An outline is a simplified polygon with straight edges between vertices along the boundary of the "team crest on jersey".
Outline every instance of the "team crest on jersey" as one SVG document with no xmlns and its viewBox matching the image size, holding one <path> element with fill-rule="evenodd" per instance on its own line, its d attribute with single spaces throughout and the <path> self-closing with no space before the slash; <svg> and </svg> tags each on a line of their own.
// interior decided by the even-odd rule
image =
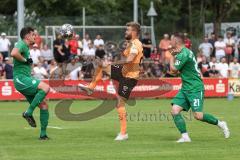
<svg viewBox="0 0 240 160">
<path fill-rule="evenodd" d="M 32 84 L 35 84 L 36 82 L 36 80 L 32 80 Z"/>
</svg>

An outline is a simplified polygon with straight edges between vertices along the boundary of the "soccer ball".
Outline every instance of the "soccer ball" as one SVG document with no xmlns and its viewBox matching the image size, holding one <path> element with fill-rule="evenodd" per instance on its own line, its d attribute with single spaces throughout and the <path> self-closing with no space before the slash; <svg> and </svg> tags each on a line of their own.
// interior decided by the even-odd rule
<svg viewBox="0 0 240 160">
<path fill-rule="evenodd" d="M 70 24 L 63 24 L 60 29 L 60 34 L 61 34 L 63 38 L 68 39 L 73 37 L 73 31 L 74 33 L 73 26 Z"/>
</svg>

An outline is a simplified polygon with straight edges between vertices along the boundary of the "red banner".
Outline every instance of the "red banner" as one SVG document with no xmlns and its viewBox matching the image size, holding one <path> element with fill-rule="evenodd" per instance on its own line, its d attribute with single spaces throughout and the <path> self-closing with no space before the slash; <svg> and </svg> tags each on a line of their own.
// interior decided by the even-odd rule
<svg viewBox="0 0 240 160">
<path fill-rule="evenodd" d="M 85 84 L 88 82 L 82 81 L 63 81 L 59 80 L 53 81 L 46 81 L 44 82 L 48 83 L 51 87 L 50 93 L 48 94 L 47 98 L 52 99 L 91 99 L 110 98 L 114 98 L 116 95 L 116 91 L 115 87 L 118 84 L 109 80 L 101 81 L 97 86 L 92 96 L 88 96 L 79 89 L 78 84 Z M 181 87 L 181 78 L 163 78 L 161 79 L 151 79 L 139 80 L 138 84 L 133 90 L 131 96 L 133 98 L 153 98 L 157 97 L 162 98 L 170 98 L 175 96 Z M 205 93 L 205 97 L 223 97 L 227 95 L 228 89 L 228 79 L 209 78 L 205 78 L 204 80 Z M 9 81 L 0 81 L 0 89 L 1 91 L 0 96 L 0 100 L 19 100 L 26 99 L 14 88 L 13 81 Z"/>
</svg>

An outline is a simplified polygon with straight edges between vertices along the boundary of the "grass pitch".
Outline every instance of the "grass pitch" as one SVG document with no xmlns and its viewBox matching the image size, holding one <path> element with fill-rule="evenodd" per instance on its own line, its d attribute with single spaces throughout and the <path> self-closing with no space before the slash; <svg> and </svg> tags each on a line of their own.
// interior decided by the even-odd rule
<svg viewBox="0 0 240 160">
<path fill-rule="evenodd" d="M 136 106 L 132 106 L 127 107 L 128 113 L 128 126 L 129 140 L 124 142 L 115 142 L 114 139 L 119 130 L 118 116 L 115 110 L 98 118 L 87 121 L 70 122 L 61 120 L 56 117 L 54 110 L 57 101 L 49 102 L 50 108 L 50 117 L 48 133 L 51 140 L 42 142 L 38 140 L 39 132 L 39 112 L 36 108 L 35 116 L 38 126 L 37 130 L 30 128 L 20 114 L 26 109 L 27 102 L 0 102 L 0 160 L 91 160 L 95 159 L 112 160 L 156 160 L 162 159 L 169 160 L 227 160 L 240 160 L 240 154 L 240 99 L 236 98 L 232 101 L 228 101 L 225 99 L 206 99 L 204 107 L 205 111 L 227 121 L 231 132 L 231 139 L 224 139 L 218 127 L 196 121 L 188 112 L 185 116 L 188 130 L 192 139 L 192 143 L 182 144 L 177 144 L 176 142 L 180 135 L 174 125 L 169 113 L 170 109 L 170 100 L 163 99 L 159 100 L 138 100 Z M 101 101 L 74 101 L 71 111 L 75 113 L 80 113 L 88 111 L 95 107 Z"/>
</svg>

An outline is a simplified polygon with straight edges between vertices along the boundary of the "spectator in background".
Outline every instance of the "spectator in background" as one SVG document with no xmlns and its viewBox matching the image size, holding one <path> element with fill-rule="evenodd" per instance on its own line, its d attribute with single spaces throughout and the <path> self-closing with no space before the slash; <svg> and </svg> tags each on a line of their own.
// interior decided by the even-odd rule
<svg viewBox="0 0 240 160">
<path fill-rule="evenodd" d="M 100 57 L 98 58 L 103 59 L 106 54 L 104 50 L 104 49 L 103 45 L 100 45 L 98 49 L 97 49 L 95 53 L 96 57 Z"/>
<path fill-rule="evenodd" d="M 83 55 L 88 56 L 95 56 L 95 51 L 94 47 L 92 43 L 91 43 L 87 46 L 89 47 L 84 50 L 83 51 Z"/>
<path fill-rule="evenodd" d="M 169 63 L 169 62 L 171 55 L 169 51 L 168 50 L 170 46 L 170 41 L 169 36 L 168 34 L 164 34 L 164 38 L 160 41 L 159 46 L 160 51 L 162 59 L 164 63 Z"/>
<path fill-rule="evenodd" d="M 240 63 L 239 65 L 238 60 L 235 56 L 233 59 L 233 62 L 230 63 L 229 68 L 229 77 L 232 78 L 239 78 L 240 76 L 239 77 L 240 73 L 239 75 L 240 71 Z"/>
<path fill-rule="evenodd" d="M 220 61 L 221 58 L 225 56 L 225 51 L 226 45 L 224 41 L 223 42 L 223 37 L 221 36 L 219 36 L 217 41 L 216 41 L 214 45 L 215 49 L 215 53 L 217 61 Z"/>
<path fill-rule="evenodd" d="M 13 65 L 9 57 L 6 57 L 5 59 L 4 74 L 5 79 L 13 79 Z"/>
<path fill-rule="evenodd" d="M 2 53 L 3 59 L 4 61 L 5 59 L 5 58 L 9 56 L 10 48 L 11 44 L 8 38 L 6 38 L 6 33 L 2 32 L 1 34 L 0 43 L 0 53 Z"/>
<path fill-rule="evenodd" d="M 184 41 L 185 47 L 191 49 L 192 43 L 190 39 L 188 37 L 188 33 L 184 33 Z"/>
<path fill-rule="evenodd" d="M 48 78 L 48 74 L 46 69 L 41 65 L 43 65 L 40 61 L 37 65 L 36 63 L 33 69 L 33 77 L 37 78 L 38 79 L 44 79 Z"/>
<path fill-rule="evenodd" d="M 216 57 L 212 57 L 210 63 L 209 62 L 210 68 L 212 68 L 213 64 L 216 68 L 218 64 Z"/>
<path fill-rule="evenodd" d="M 58 63 L 56 67 L 51 70 L 50 71 L 50 79 L 63 79 L 64 78 L 63 73 L 63 63 Z"/>
<path fill-rule="evenodd" d="M 237 43 L 238 57 L 238 61 L 240 61 L 240 34 L 238 37 Z"/>
<path fill-rule="evenodd" d="M 234 50 L 235 42 L 234 38 L 233 38 L 231 33 L 229 32 L 228 31 L 227 36 L 224 40 L 224 42 L 226 45 L 225 52 L 227 60 L 228 65 L 232 59 L 232 58 L 234 55 Z"/>
<path fill-rule="evenodd" d="M 158 48 L 156 47 L 155 46 L 151 54 L 151 59 L 154 60 L 160 60 L 161 59 L 161 55 L 158 51 Z"/>
<path fill-rule="evenodd" d="M 85 50 L 89 48 L 89 44 L 93 43 L 92 42 L 89 36 L 89 34 L 85 34 L 85 37 L 83 39 L 83 50 Z"/>
<path fill-rule="evenodd" d="M 35 40 L 36 45 L 37 43 L 37 48 L 40 49 L 44 46 L 42 46 L 43 44 L 42 43 L 42 39 L 37 30 L 34 30 L 34 31 L 36 35 Z"/>
<path fill-rule="evenodd" d="M 219 72 L 220 71 L 216 70 L 216 66 L 214 65 L 212 65 L 211 69 L 209 71 L 209 77 L 214 78 L 219 78 L 220 76 Z"/>
<path fill-rule="evenodd" d="M 78 43 L 77 55 L 80 55 L 82 53 L 83 49 L 83 43 L 81 39 L 80 40 L 80 35 L 76 34 L 76 37 L 75 35 L 76 40 Z"/>
<path fill-rule="evenodd" d="M 155 60 L 151 71 L 154 77 L 158 78 L 163 76 L 163 69 L 164 67 L 160 61 Z"/>
<path fill-rule="evenodd" d="M 104 42 L 100 34 L 97 34 L 96 39 L 94 41 L 94 48 L 97 49 L 98 49 L 100 45 L 104 45 Z"/>
<path fill-rule="evenodd" d="M 215 45 L 216 39 L 215 33 L 213 32 L 212 32 L 208 42 L 211 43 L 212 47 L 213 46 Z M 213 47 L 212 54 L 211 52 L 211 57 L 214 57 L 215 55 L 215 47 Z"/>
<path fill-rule="evenodd" d="M 38 50 L 38 45 L 36 44 L 34 44 L 32 49 L 30 51 L 30 57 L 32 58 L 33 62 L 33 64 L 38 64 L 39 62 L 39 58 L 41 55 L 41 53 L 39 49 Z"/>
<path fill-rule="evenodd" d="M 69 39 L 68 45 L 69 43 L 70 53 L 70 57 L 73 57 L 77 55 L 78 53 L 78 40 L 76 38 L 76 34 L 70 41 Z"/>
<path fill-rule="evenodd" d="M 82 67 L 81 73 L 84 75 L 83 78 L 84 79 L 88 79 L 92 78 L 93 73 L 94 71 L 94 67 L 92 63 L 89 63 L 83 66 Z"/>
<path fill-rule="evenodd" d="M 199 64 L 198 62 L 198 67 L 200 70 L 204 78 L 205 77 L 209 77 L 209 73 L 210 67 L 209 62 L 207 60 L 206 56 L 203 55 L 202 58 L 202 60 Z"/>
<path fill-rule="evenodd" d="M 208 42 L 208 38 L 209 37 L 205 36 L 203 42 L 199 45 L 199 49 L 200 53 L 206 57 L 209 62 L 210 58 L 210 57 L 212 53 L 213 48 L 212 44 Z"/>
<path fill-rule="evenodd" d="M 51 75 L 53 71 L 57 68 L 57 65 L 55 60 L 51 60 L 50 64 L 48 66 L 47 71 L 49 74 L 50 75 Z"/>
<path fill-rule="evenodd" d="M 222 56 L 221 61 L 216 67 L 218 68 L 216 68 L 219 72 L 220 73 L 220 77 L 227 78 L 228 77 L 228 73 L 229 67 L 227 63 L 226 64 L 226 59 L 227 58 L 223 57 Z"/>
<path fill-rule="evenodd" d="M 79 63 L 76 63 L 76 59 L 73 57 L 71 57 L 71 59 L 70 63 L 67 64 L 66 71 L 67 76 L 69 74 L 74 70 L 80 66 Z"/>
<path fill-rule="evenodd" d="M 4 77 L 4 65 L 3 60 L 3 56 L 0 52 L 0 79 L 3 79 Z"/>
<path fill-rule="evenodd" d="M 147 31 L 145 34 L 144 32 L 144 39 L 143 37 L 142 42 L 144 57 L 146 58 L 150 58 L 151 54 L 152 43 L 150 35 Z"/>
<path fill-rule="evenodd" d="M 58 37 L 56 38 L 58 39 L 54 40 L 53 44 L 54 48 L 54 57 L 57 63 L 63 63 L 65 55 L 64 51 L 63 53 L 63 48 L 64 40 L 62 38 L 60 34 L 56 36 Z"/>
<path fill-rule="evenodd" d="M 43 48 L 41 50 L 41 58 L 42 56 L 44 60 L 48 62 L 49 65 L 50 63 L 53 59 L 54 59 L 52 51 L 49 49 L 47 44 L 43 45 Z"/>
</svg>

